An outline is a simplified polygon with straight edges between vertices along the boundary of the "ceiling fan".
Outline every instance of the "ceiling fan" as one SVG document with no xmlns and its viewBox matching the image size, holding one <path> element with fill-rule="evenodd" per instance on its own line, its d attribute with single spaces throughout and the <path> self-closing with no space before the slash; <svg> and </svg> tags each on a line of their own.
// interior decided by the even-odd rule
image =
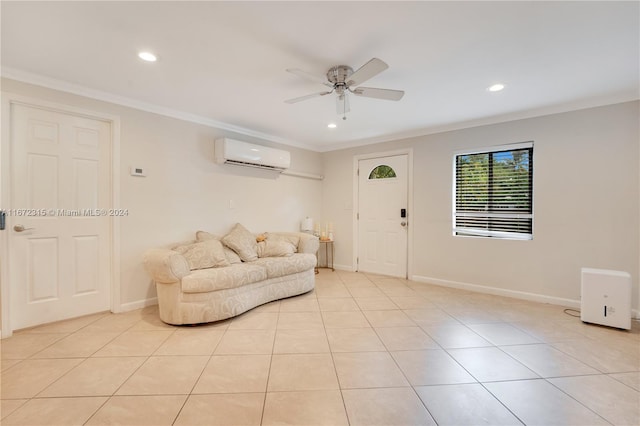
<svg viewBox="0 0 640 426">
<path fill-rule="evenodd" d="M 378 88 L 364 87 L 356 87 L 387 69 L 388 65 L 383 61 L 377 58 L 373 58 L 354 72 L 351 67 L 344 65 L 339 65 L 331 67 L 327 72 L 326 77 L 320 77 L 296 68 L 286 70 L 286 71 L 311 81 L 316 82 L 330 88 L 329 90 L 287 100 L 285 102 L 291 104 L 317 97 L 328 95 L 335 92 L 337 94 L 336 101 L 336 105 L 337 113 L 343 115 L 343 120 L 346 120 L 346 113 L 350 111 L 348 96 L 349 93 L 359 96 L 387 100 L 399 101 L 403 96 L 405 91 Z"/>
</svg>

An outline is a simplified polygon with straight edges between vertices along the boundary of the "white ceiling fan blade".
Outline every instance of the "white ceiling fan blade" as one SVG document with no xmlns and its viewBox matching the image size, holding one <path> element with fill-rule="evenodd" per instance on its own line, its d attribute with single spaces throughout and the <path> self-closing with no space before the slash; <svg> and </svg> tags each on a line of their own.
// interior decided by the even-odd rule
<svg viewBox="0 0 640 426">
<path fill-rule="evenodd" d="M 396 101 L 400 100 L 404 96 L 404 91 L 399 90 L 385 89 L 365 87 L 359 87 L 352 90 L 352 93 L 358 96 L 387 100 L 391 100 Z"/>
<path fill-rule="evenodd" d="M 318 76 L 296 68 L 286 69 L 286 71 L 308 80 L 314 82 L 333 88 L 333 85 L 327 81 L 326 77 L 322 76 Z"/>
<path fill-rule="evenodd" d="M 363 83 L 373 77 L 380 73 L 388 68 L 388 65 L 383 61 L 377 58 L 373 58 L 365 64 L 348 77 L 348 81 L 346 83 L 347 86 L 356 86 Z"/>
<path fill-rule="evenodd" d="M 290 99 L 283 101 L 286 103 L 291 104 L 303 101 L 309 99 L 326 95 L 332 93 L 331 91 L 326 91 L 324 92 L 320 92 L 295 98 Z"/>
<path fill-rule="evenodd" d="M 336 97 L 336 110 L 338 115 L 343 115 L 350 111 L 349 99 L 348 98 L 347 93 L 343 93 L 342 95 Z"/>
</svg>

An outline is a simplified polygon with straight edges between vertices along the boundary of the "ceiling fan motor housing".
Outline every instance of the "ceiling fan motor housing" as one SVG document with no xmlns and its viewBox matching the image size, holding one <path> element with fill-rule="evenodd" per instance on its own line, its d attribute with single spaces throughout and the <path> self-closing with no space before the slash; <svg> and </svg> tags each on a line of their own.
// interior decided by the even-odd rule
<svg viewBox="0 0 640 426">
<path fill-rule="evenodd" d="M 347 87 L 346 83 L 349 76 L 354 73 L 351 67 L 344 65 L 339 65 L 333 67 L 328 70 L 327 74 L 327 78 L 330 82 L 334 84 L 334 87 L 337 94 L 341 95 Z"/>
</svg>

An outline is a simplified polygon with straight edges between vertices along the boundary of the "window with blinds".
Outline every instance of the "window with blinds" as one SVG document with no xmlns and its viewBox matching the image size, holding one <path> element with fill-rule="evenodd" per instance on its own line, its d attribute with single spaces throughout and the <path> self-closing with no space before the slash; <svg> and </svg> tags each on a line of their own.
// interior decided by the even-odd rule
<svg viewBox="0 0 640 426">
<path fill-rule="evenodd" d="M 454 235 L 517 239 L 532 239 L 533 219 L 533 142 L 497 147 L 480 152 L 462 153 L 455 156 L 455 172 Z"/>
</svg>

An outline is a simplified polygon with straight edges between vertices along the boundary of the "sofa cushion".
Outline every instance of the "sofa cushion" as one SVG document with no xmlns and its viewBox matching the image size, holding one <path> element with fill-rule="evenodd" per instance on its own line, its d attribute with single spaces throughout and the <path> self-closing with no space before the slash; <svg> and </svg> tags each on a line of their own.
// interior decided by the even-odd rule
<svg viewBox="0 0 640 426">
<path fill-rule="evenodd" d="M 183 255 L 189 264 L 189 269 L 194 270 L 209 268 L 214 268 L 228 266 L 230 265 L 224 253 L 223 246 L 221 242 L 217 240 L 211 240 L 175 247 L 174 250 Z"/>
<path fill-rule="evenodd" d="M 243 262 L 240 258 L 237 253 L 228 247 L 223 245 L 225 255 L 229 264 L 235 264 Z M 200 242 L 201 241 L 216 240 L 221 240 L 221 237 L 211 233 L 204 231 L 196 231 L 196 240 Z"/>
<path fill-rule="evenodd" d="M 238 287 L 267 279 L 267 270 L 264 266 L 244 263 L 240 264 L 236 264 L 221 268 L 202 269 L 193 272 L 182 279 L 182 291 L 186 293 L 195 293 L 208 292 Z"/>
<path fill-rule="evenodd" d="M 250 263 L 250 265 L 259 265 L 266 268 L 267 278 L 274 278 L 301 272 L 314 268 L 316 265 L 316 257 L 314 254 L 300 253 L 296 253 L 289 257 L 265 257 Z"/>
<path fill-rule="evenodd" d="M 278 233 L 267 233 L 266 237 L 268 241 L 284 241 L 292 244 L 294 248 L 294 252 L 298 252 L 298 248 L 300 240 L 300 236 L 299 233 L 293 233 L 282 232 Z"/>
<path fill-rule="evenodd" d="M 228 234 L 222 238 L 222 242 L 228 247 L 234 250 L 244 262 L 254 261 L 258 258 L 257 251 L 257 244 L 255 235 L 254 235 L 240 224 L 238 222 Z"/>
<path fill-rule="evenodd" d="M 293 255 L 295 251 L 295 247 L 290 243 L 283 240 L 278 240 L 268 239 L 258 243 L 258 258 L 269 257 L 287 257 Z"/>
</svg>

